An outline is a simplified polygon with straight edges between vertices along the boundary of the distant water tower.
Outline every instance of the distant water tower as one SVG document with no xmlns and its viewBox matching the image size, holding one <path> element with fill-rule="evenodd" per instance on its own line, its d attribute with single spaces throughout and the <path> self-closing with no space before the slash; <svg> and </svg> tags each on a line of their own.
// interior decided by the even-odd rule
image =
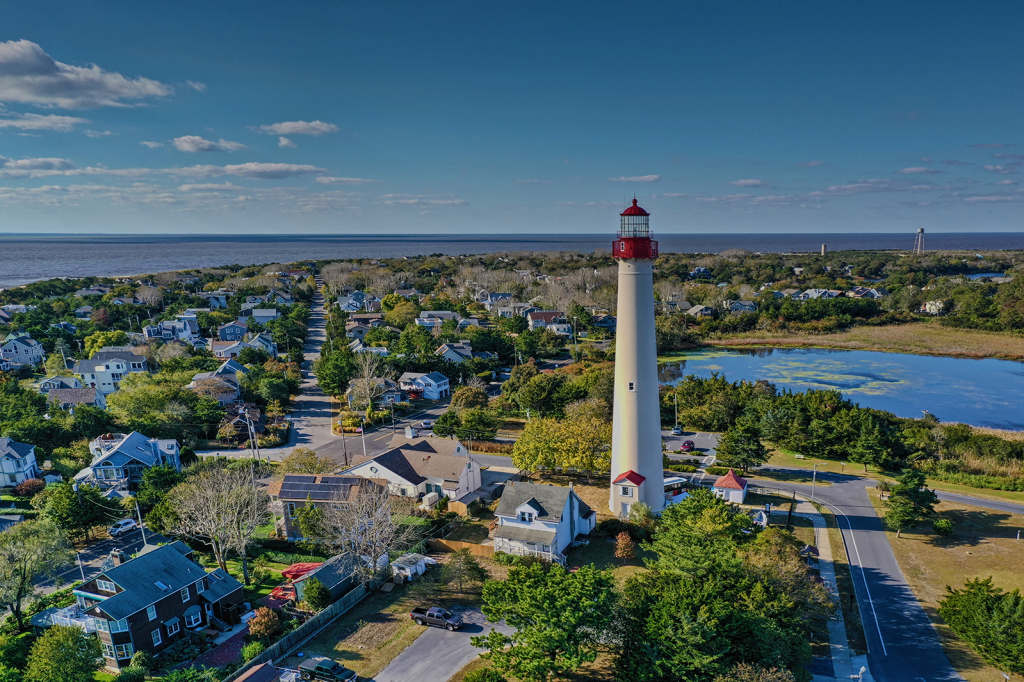
<svg viewBox="0 0 1024 682">
<path fill-rule="evenodd" d="M 916 255 L 921 255 L 923 251 L 924 233 L 924 228 L 918 228 L 916 236 L 914 249 L 913 253 Z"/>
<path fill-rule="evenodd" d="M 822 257 L 826 256 L 827 252 L 827 245 L 822 243 L 820 253 Z"/>
<path fill-rule="evenodd" d="M 648 212 L 638 206 L 635 198 L 622 214 L 618 238 L 613 245 L 612 255 L 618 262 L 618 297 L 614 389 L 610 510 L 617 515 L 627 517 L 633 504 L 644 502 L 657 514 L 665 505 L 653 285 L 653 264 L 658 255 L 658 243 L 651 239 Z"/>
</svg>

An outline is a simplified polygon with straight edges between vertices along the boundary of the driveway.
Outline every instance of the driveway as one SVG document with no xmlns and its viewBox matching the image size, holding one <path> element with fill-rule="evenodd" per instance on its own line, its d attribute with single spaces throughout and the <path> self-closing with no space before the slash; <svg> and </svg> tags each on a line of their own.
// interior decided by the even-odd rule
<svg viewBox="0 0 1024 682">
<path fill-rule="evenodd" d="M 486 634 L 492 628 L 511 636 L 513 629 L 505 625 L 488 623 L 479 609 L 455 607 L 451 611 L 463 614 L 466 623 L 462 629 L 452 632 L 439 628 L 430 627 L 402 652 L 379 674 L 374 678 L 374 682 L 444 682 L 476 658 L 482 651 L 471 644 L 470 637 Z"/>
</svg>

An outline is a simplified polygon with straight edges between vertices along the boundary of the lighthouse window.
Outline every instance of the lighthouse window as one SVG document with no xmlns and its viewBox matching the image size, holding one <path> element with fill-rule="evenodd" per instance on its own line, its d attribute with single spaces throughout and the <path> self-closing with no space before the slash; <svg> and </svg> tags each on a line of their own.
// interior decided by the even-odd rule
<svg viewBox="0 0 1024 682">
<path fill-rule="evenodd" d="M 622 486 L 621 489 L 621 495 L 625 497 L 631 497 L 632 495 L 632 489 L 628 486 Z"/>
<path fill-rule="evenodd" d="M 633 382 L 628 382 L 628 391 L 633 392 L 635 392 L 635 383 Z"/>
</svg>

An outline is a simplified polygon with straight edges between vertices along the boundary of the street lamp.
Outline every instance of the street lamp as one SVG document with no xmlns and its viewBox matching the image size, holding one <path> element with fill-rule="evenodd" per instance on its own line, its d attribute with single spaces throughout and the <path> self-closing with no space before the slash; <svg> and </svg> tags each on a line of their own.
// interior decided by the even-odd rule
<svg viewBox="0 0 1024 682">
<path fill-rule="evenodd" d="M 366 445 L 365 441 L 366 421 L 366 417 L 361 417 L 362 425 L 360 429 L 361 435 L 362 444 L 364 452 L 364 457 L 367 457 Z"/>
<path fill-rule="evenodd" d="M 812 480 L 811 501 L 813 504 L 814 500 L 814 491 L 816 480 L 816 467 L 820 465 L 824 466 L 828 464 L 827 462 L 820 462 L 813 465 L 812 470 Z"/>
</svg>

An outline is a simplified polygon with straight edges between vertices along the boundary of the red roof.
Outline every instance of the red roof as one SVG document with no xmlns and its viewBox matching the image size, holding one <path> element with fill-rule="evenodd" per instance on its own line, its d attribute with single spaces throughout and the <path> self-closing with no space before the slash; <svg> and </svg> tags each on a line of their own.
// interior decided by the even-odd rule
<svg viewBox="0 0 1024 682">
<path fill-rule="evenodd" d="M 283 577 L 293 581 L 303 576 L 319 567 L 322 562 L 311 562 L 309 563 L 296 563 L 291 565 L 282 572 Z"/>
<path fill-rule="evenodd" d="M 730 467 L 729 472 L 717 479 L 714 485 L 715 488 L 720 488 L 742 490 L 746 487 L 747 483 L 746 479 L 738 477 Z"/>
<path fill-rule="evenodd" d="M 637 199 L 633 197 L 632 205 L 620 214 L 622 216 L 649 216 L 649 213 L 642 208 L 637 205 Z"/>
<path fill-rule="evenodd" d="M 641 484 L 645 481 L 645 477 L 632 470 L 630 470 L 618 476 L 612 483 L 617 484 L 625 480 L 637 486 Z"/>
</svg>

